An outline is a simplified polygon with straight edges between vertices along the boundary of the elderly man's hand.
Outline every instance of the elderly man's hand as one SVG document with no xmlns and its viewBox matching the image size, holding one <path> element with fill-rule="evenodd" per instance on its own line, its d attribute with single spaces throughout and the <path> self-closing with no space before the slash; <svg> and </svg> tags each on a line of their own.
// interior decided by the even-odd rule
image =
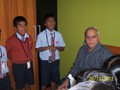
<svg viewBox="0 0 120 90">
<path fill-rule="evenodd" d="M 67 86 L 68 88 L 68 84 L 69 80 L 67 78 L 63 83 L 63 85 L 62 83 L 59 87 L 58 85 L 58 90 L 68 90 Z"/>
</svg>

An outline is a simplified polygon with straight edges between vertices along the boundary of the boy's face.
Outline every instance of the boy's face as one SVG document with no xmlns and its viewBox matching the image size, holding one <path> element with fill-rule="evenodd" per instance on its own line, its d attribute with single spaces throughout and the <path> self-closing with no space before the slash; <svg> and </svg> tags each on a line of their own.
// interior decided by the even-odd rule
<svg viewBox="0 0 120 90">
<path fill-rule="evenodd" d="M 47 18 L 46 22 L 44 24 L 48 30 L 53 31 L 56 23 L 55 24 L 55 19 L 52 17 L 48 17 L 50 18 Z"/>
<path fill-rule="evenodd" d="M 15 28 L 20 35 L 23 36 L 25 35 L 27 27 L 26 22 L 22 21 L 20 23 L 19 21 L 16 28 L 15 26 Z"/>
</svg>

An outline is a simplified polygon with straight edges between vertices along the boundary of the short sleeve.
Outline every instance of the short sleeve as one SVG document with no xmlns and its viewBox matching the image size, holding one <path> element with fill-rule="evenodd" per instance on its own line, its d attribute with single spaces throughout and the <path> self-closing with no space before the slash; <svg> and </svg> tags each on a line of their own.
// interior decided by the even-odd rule
<svg viewBox="0 0 120 90">
<path fill-rule="evenodd" d="M 65 44 L 62 36 L 59 32 L 59 46 L 61 47 L 65 47 Z"/>
<path fill-rule="evenodd" d="M 36 46 L 36 48 L 38 48 L 42 46 L 41 41 L 41 35 L 40 33 L 37 37 Z"/>
</svg>

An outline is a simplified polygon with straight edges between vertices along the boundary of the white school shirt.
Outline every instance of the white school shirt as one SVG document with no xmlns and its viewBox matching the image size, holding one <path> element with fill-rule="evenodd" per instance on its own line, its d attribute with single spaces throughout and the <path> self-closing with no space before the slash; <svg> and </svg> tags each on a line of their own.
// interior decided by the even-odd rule
<svg viewBox="0 0 120 90">
<path fill-rule="evenodd" d="M 0 53 L 0 60 L 2 68 L 1 67 L 2 71 L 2 74 L 5 74 L 9 72 L 7 64 L 7 58 L 6 49 L 2 46 L 0 44 L 0 50 L 1 48 Z"/>
<path fill-rule="evenodd" d="M 52 32 L 47 29 L 46 29 L 40 33 L 39 34 L 37 38 L 36 44 L 36 48 L 44 47 L 49 46 L 51 46 L 51 34 L 49 33 L 53 33 L 54 41 L 54 45 L 58 47 L 65 47 L 65 44 L 61 34 L 58 32 L 54 30 Z M 41 60 L 49 60 L 49 58 L 51 55 L 51 54 L 50 50 L 44 50 L 46 51 L 39 52 L 39 56 Z M 55 60 L 59 60 L 60 58 L 59 54 L 59 50 L 56 50 L 55 53 Z"/>
<path fill-rule="evenodd" d="M 19 38 L 22 42 L 22 38 L 23 38 L 20 34 L 16 32 L 17 38 Z M 29 36 L 26 32 L 24 36 L 24 40 L 25 42 L 26 38 L 29 38 Z"/>
</svg>

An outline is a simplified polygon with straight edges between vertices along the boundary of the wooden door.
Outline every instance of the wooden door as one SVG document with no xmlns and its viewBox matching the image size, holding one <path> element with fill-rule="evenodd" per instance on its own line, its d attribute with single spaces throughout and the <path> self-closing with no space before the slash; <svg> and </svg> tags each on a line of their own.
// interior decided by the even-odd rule
<svg viewBox="0 0 120 90">
<path fill-rule="evenodd" d="M 5 45 L 6 40 L 13 34 L 15 33 L 15 31 L 13 27 L 12 20 L 13 22 L 14 17 L 19 16 L 23 16 L 27 19 L 28 23 L 28 33 L 32 35 L 34 43 L 34 48 L 32 52 L 33 54 L 33 61 L 34 75 L 35 83 L 32 87 L 32 90 L 38 90 L 39 86 L 38 71 L 38 63 L 37 52 L 35 50 L 36 35 L 35 31 L 36 32 L 35 28 L 36 24 L 36 0 L 0 0 L 0 32 L 1 36 L 0 39 L 0 43 L 1 45 Z M 10 75 L 12 79 L 11 78 L 12 82 L 12 87 L 15 89 L 14 79 L 12 75 L 12 69 L 10 60 L 8 60 L 8 63 L 10 71 Z"/>
</svg>

